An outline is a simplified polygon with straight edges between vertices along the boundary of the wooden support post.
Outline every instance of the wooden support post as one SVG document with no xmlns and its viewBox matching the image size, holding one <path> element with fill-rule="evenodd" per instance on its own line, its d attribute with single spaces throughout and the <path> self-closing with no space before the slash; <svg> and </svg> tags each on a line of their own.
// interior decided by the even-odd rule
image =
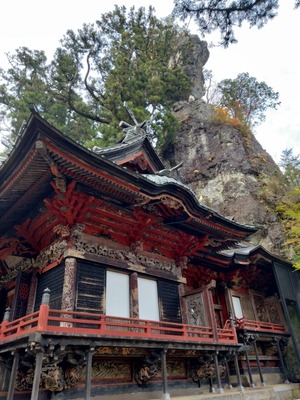
<svg viewBox="0 0 300 400">
<path fill-rule="evenodd" d="M 62 304 L 61 309 L 63 310 L 70 311 L 74 311 L 75 300 L 76 292 L 76 275 L 77 263 L 75 258 L 71 257 L 67 257 L 65 260 L 65 265 L 64 280 L 62 298 Z"/>
<path fill-rule="evenodd" d="M 137 273 L 133 273 L 130 275 L 130 279 L 131 297 L 131 318 L 138 318 L 139 314 L 138 295 L 138 275 Z"/>
<path fill-rule="evenodd" d="M 43 357 L 43 353 L 42 349 L 36 353 L 35 367 L 34 378 L 32 388 L 31 396 L 30 400 L 38 400 L 39 394 L 39 388 L 40 384 L 42 367 Z"/>
<path fill-rule="evenodd" d="M 234 361 L 236 373 L 237 379 L 238 387 L 240 391 L 244 391 L 244 389 L 242 385 L 241 377 L 240 372 L 238 361 L 237 353 L 235 351 L 234 356 Z"/>
<path fill-rule="evenodd" d="M 250 385 L 251 387 L 255 387 L 254 381 L 253 380 L 251 368 L 248 354 L 248 350 L 246 348 L 245 350 L 245 354 L 247 366 L 249 378 Z"/>
<path fill-rule="evenodd" d="M 214 360 L 216 375 L 217 384 L 218 388 L 217 389 L 218 393 L 223 393 L 224 391 L 223 387 L 222 389 L 221 380 L 219 367 L 218 358 L 218 352 L 215 352 L 214 355 Z"/>
<path fill-rule="evenodd" d="M 257 348 L 256 339 L 254 339 L 252 343 L 253 343 L 256 359 L 259 373 L 260 377 L 260 379 L 262 386 L 265 386 L 265 384 L 263 376 L 261 367 L 260 362 L 260 361 Z"/>
<path fill-rule="evenodd" d="M 282 370 L 284 375 L 284 379 L 285 379 L 284 383 L 289 383 L 289 381 L 286 369 L 284 363 L 280 346 L 280 339 L 277 338 L 277 337 L 273 339 L 276 341 L 278 354 Z"/>
<path fill-rule="evenodd" d="M 209 387 L 210 385 L 209 392 L 212 393 L 216 393 L 216 391 L 214 387 L 213 386 L 213 382 L 212 378 L 209 378 Z"/>
<path fill-rule="evenodd" d="M 216 281 L 212 280 L 209 285 L 208 284 L 204 290 L 203 289 L 203 294 L 207 313 L 209 319 L 209 323 L 212 329 L 213 337 L 214 342 L 218 342 L 218 333 L 215 315 L 212 294 L 212 290 L 214 290 L 216 286 Z"/>
<path fill-rule="evenodd" d="M 166 349 L 163 349 L 161 353 L 161 358 L 162 372 L 163 388 L 163 392 L 162 399 L 165 400 L 169 400 L 170 398 L 170 396 L 168 392 L 167 373 L 166 355 L 167 351 Z"/>
<path fill-rule="evenodd" d="M 232 389 L 232 385 L 230 379 L 230 375 L 229 364 L 227 359 L 225 356 L 224 362 L 225 360 L 226 371 L 227 383 L 227 387 L 228 389 Z"/>
<path fill-rule="evenodd" d="M 85 391 L 85 395 L 84 399 L 86 400 L 90 400 L 91 396 L 91 389 L 92 369 L 92 363 L 94 351 L 94 348 L 90 348 L 87 350 L 86 359 L 86 378 Z"/>
<path fill-rule="evenodd" d="M 14 351 L 13 356 L 14 357 L 13 362 L 11 374 L 9 384 L 8 392 L 7 396 L 7 400 L 13 400 L 14 395 L 14 391 L 17 374 L 18 371 L 19 361 L 20 356 L 18 351 Z"/>
<path fill-rule="evenodd" d="M 7 384 L 6 380 L 7 378 L 8 369 L 6 365 L 6 360 L 1 355 L 0 358 L 0 392 L 6 391 L 7 389 Z"/>
</svg>

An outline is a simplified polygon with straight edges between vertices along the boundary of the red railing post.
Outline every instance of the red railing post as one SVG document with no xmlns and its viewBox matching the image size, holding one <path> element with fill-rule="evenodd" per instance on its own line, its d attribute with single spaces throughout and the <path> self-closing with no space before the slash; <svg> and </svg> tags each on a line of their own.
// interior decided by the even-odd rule
<svg viewBox="0 0 300 400">
<path fill-rule="evenodd" d="M 42 300 L 39 310 L 38 324 L 37 329 L 42 331 L 46 331 L 48 326 L 49 309 L 50 295 L 50 289 L 46 288 L 43 293 Z"/>
<path fill-rule="evenodd" d="M 46 304 L 42 304 L 39 309 L 39 311 L 38 324 L 37 329 L 42 331 L 46 331 L 48 326 L 49 307 L 50 306 Z"/>
<path fill-rule="evenodd" d="M 184 338 L 185 337 L 189 336 L 188 335 L 187 330 L 187 325 L 185 324 L 183 324 L 182 329 Z"/>
<path fill-rule="evenodd" d="M 3 338 L 4 340 L 5 336 L 5 332 L 4 334 L 7 325 L 9 324 L 10 316 L 10 311 L 11 311 L 9 307 L 8 306 L 5 310 L 4 316 L 3 319 L 2 324 L 0 324 L 0 339 Z"/>
<path fill-rule="evenodd" d="M 146 322 L 146 332 L 145 330 L 146 335 L 150 335 L 151 333 L 151 329 L 150 322 L 148 319 Z"/>
</svg>

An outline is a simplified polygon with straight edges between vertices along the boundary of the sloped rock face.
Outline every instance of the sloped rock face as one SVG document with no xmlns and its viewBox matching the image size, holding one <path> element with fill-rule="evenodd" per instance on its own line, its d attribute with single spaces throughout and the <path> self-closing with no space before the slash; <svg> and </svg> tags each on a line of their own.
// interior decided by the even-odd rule
<svg viewBox="0 0 300 400">
<path fill-rule="evenodd" d="M 273 253 L 280 255 L 284 237 L 282 227 L 275 212 L 264 202 L 260 198 L 259 194 L 262 189 L 261 176 L 272 176 L 276 170 L 280 175 L 280 170 L 269 155 L 261 146 L 252 134 L 244 135 L 237 129 L 231 126 L 214 123 L 214 113 L 211 106 L 200 100 L 190 102 L 179 102 L 174 107 L 174 114 L 180 120 L 181 124 L 176 136 L 176 143 L 168 155 L 171 166 L 183 161 L 183 166 L 178 170 L 179 178 L 195 192 L 199 200 L 222 215 L 230 218 L 239 223 L 258 226 L 261 228 L 258 233 L 251 237 L 251 242 L 256 245 L 260 244 Z"/>
</svg>

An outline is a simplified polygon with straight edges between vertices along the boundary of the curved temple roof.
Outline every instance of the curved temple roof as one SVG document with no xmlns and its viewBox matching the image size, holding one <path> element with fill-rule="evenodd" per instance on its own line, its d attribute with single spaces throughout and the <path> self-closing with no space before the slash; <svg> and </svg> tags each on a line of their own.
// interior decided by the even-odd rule
<svg viewBox="0 0 300 400">
<path fill-rule="evenodd" d="M 208 232 L 229 242 L 242 240 L 257 230 L 255 227 L 242 225 L 227 219 L 211 209 L 200 203 L 192 191 L 185 185 L 172 178 L 154 174 L 164 166 L 152 147 L 146 142 L 147 151 L 143 153 L 151 166 L 150 173 L 142 174 L 131 171 L 121 166 L 123 160 L 126 156 L 126 145 L 117 145 L 102 151 L 97 154 L 81 146 L 70 139 L 53 127 L 37 114 L 31 114 L 26 127 L 8 158 L 2 165 L 0 169 L 0 237 L 9 233 L 15 225 L 25 220 L 39 207 L 43 207 L 43 199 L 53 195 L 52 183 L 54 178 L 64 176 L 68 182 L 73 180 L 85 192 L 93 196 L 99 197 L 118 207 L 129 209 L 133 207 L 149 204 L 157 204 L 164 198 L 179 202 L 176 206 L 171 206 L 167 222 L 179 229 L 184 230 L 197 236 Z M 127 144 L 140 143 L 138 139 Z M 119 166 L 111 160 L 118 159 Z"/>
</svg>

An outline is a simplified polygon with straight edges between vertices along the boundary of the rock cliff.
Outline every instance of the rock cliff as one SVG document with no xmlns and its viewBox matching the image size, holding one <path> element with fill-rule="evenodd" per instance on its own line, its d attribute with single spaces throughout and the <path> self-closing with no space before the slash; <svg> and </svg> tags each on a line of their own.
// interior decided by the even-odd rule
<svg viewBox="0 0 300 400">
<path fill-rule="evenodd" d="M 252 244 L 261 244 L 269 251 L 281 256 L 284 237 L 282 226 L 274 210 L 270 205 L 263 201 L 260 194 L 263 189 L 262 177 L 266 178 L 271 177 L 275 173 L 281 173 L 278 167 L 268 153 L 264 150 L 251 132 L 245 134 L 232 126 L 215 122 L 213 107 L 195 96 L 195 100 L 177 102 L 173 107 L 174 114 L 179 120 L 181 124 L 176 135 L 175 143 L 163 157 L 173 166 L 183 161 L 183 165 L 178 171 L 178 177 L 194 191 L 200 201 L 225 216 L 243 224 L 260 226 L 259 232 L 250 238 Z M 201 42 L 201 46 L 197 44 L 204 56 L 202 64 L 194 53 L 191 62 L 197 58 L 197 65 L 204 65 L 207 60 L 207 53 L 204 48 L 207 42 Z M 197 93 L 201 93 L 200 82 L 194 74 L 197 84 L 192 85 L 197 88 Z M 192 71 L 195 67 L 191 66 L 188 70 Z M 198 71 L 198 76 L 202 75 Z"/>
</svg>

